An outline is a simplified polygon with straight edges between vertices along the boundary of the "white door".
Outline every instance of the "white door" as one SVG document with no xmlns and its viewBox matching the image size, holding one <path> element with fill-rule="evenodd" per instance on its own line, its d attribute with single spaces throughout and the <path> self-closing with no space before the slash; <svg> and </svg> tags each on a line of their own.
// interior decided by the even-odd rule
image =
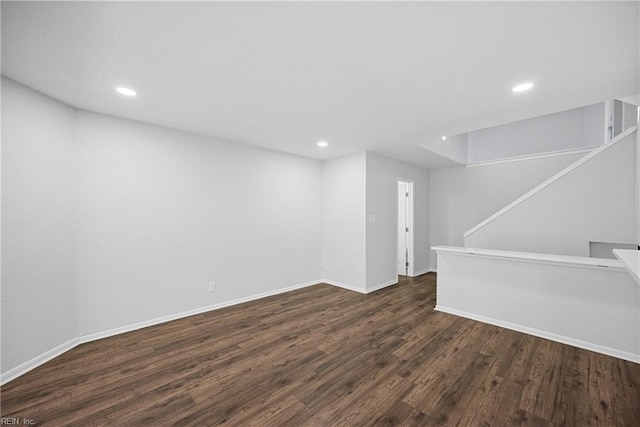
<svg viewBox="0 0 640 427">
<path fill-rule="evenodd" d="M 398 182 L 398 230 L 397 237 L 398 235 L 397 254 L 397 275 L 408 275 L 408 244 L 407 233 L 408 229 L 407 220 L 408 208 L 407 210 L 408 198 L 408 184 L 404 182 Z"/>
</svg>

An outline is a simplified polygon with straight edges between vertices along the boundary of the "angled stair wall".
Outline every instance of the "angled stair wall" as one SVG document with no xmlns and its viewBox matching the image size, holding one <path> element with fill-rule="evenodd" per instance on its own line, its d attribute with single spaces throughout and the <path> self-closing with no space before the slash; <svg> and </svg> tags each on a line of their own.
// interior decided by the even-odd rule
<svg viewBox="0 0 640 427">
<path fill-rule="evenodd" d="M 465 233 L 464 240 L 466 247 L 545 253 L 578 256 L 589 256 L 589 241 L 634 243 L 637 230 L 636 207 L 637 188 L 636 183 L 636 127 L 626 131 L 610 142 L 598 148 L 527 193 Z"/>
</svg>

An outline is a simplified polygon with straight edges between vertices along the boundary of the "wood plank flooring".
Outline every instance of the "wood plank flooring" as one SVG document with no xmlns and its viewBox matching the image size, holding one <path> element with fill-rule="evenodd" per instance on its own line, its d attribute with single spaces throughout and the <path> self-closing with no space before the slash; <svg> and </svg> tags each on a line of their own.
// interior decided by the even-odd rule
<svg viewBox="0 0 640 427">
<path fill-rule="evenodd" d="M 640 365 L 435 311 L 435 275 L 430 273 L 414 279 L 404 278 L 395 286 L 365 295 L 322 284 L 84 344 L 1 387 L 2 417 L 24 417 L 34 420 L 36 425 L 201 426 L 224 424 L 235 426 L 280 426 L 444 425 L 501 426 L 507 425 L 640 426 Z"/>
</svg>

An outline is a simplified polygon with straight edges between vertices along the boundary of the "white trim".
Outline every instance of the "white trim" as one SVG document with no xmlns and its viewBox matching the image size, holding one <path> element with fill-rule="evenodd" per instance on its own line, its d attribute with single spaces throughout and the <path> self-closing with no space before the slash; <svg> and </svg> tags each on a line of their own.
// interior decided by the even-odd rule
<svg viewBox="0 0 640 427">
<path fill-rule="evenodd" d="M 628 136 L 636 132 L 636 126 L 625 131 L 609 142 L 597 148 L 542 183 L 516 200 L 464 233 L 463 237 L 466 238 L 504 214 L 561 178 L 568 174 L 577 168 L 611 147 L 624 140 Z"/>
<path fill-rule="evenodd" d="M 409 235 L 410 242 L 409 247 L 409 258 L 408 256 L 409 267 L 407 273 L 411 276 L 415 276 L 415 181 L 409 180 L 407 188 L 409 195 L 408 207 L 409 217 L 409 222 L 408 226 L 410 230 Z"/>
<path fill-rule="evenodd" d="M 640 283 L 640 250 L 632 250 L 614 249 L 613 253 L 617 259 L 618 259 L 622 262 L 624 267 L 639 285 Z"/>
<path fill-rule="evenodd" d="M 584 257 L 550 254 L 524 252 L 474 248 L 443 246 L 435 246 L 431 248 L 438 253 L 448 253 L 465 256 L 474 256 L 488 258 L 515 259 L 520 261 L 544 264 L 569 264 L 573 266 L 591 268 L 625 271 L 623 263 L 617 260 L 611 259 Z"/>
<path fill-rule="evenodd" d="M 417 277 L 421 275 L 425 274 L 429 272 L 434 272 L 436 271 L 430 268 L 426 268 L 428 269 L 424 269 L 414 272 L 414 275 L 411 277 Z"/>
<path fill-rule="evenodd" d="M 408 216 L 408 227 L 410 231 L 407 236 L 409 241 L 407 247 L 409 252 L 408 257 L 409 266 L 408 268 L 407 275 L 411 277 L 415 277 L 414 269 L 415 259 L 415 229 L 414 231 L 415 223 L 415 204 L 414 200 L 415 194 L 415 181 L 412 179 L 396 176 L 396 194 L 400 188 L 398 184 L 402 182 L 407 184 L 407 193 L 409 193 L 407 210 Z M 396 230 L 398 230 L 399 221 L 398 214 L 398 206 L 396 206 Z M 396 197 L 396 204 L 398 203 L 399 195 L 397 193 Z M 397 246 L 396 248 L 396 257 L 397 255 Z"/>
<path fill-rule="evenodd" d="M 528 154 L 498 159 L 466 164 L 465 167 L 480 167 L 514 162 L 531 160 L 577 154 L 589 153 L 599 146 L 590 146 L 592 147 L 581 148 L 577 148 L 553 151 L 534 154 Z"/>
<path fill-rule="evenodd" d="M 220 303 L 202 307 L 145 321 L 116 328 L 105 331 L 87 334 L 80 337 L 80 343 L 85 343 L 112 336 L 171 321 L 227 307 L 288 292 L 310 286 L 321 283 L 322 279 L 275 290 L 249 296 Z"/>
<path fill-rule="evenodd" d="M 393 280 L 392 280 L 379 284 L 367 289 L 365 293 L 368 294 L 393 285 L 396 285 L 398 282 L 397 278 Z"/>
<path fill-rule="evenodd" d="M 487 317 L 439 305 L 437 305 L 434 310 L 470 319 L 524 333 L 557 342 L 592 351 L 636 363 L 640 363 L 640 354 L 636 354 L 572 338 L 545 331 Z"/>
<path fill-rule="evenodd" d="M 77 338 L 73 338 L 17 366 L 8 370 L 0 375 L 0 384 L 3 385 L 30 371 L 68 351 L 77 346 L 81 341 Z"/>
<path fill-rule="evenodd" d="M 99 332 L 86 334 L 72 339 L 60 345 L 37 356 L 30 360 L 15 367 L 0 375 L 0 384 L 4 384 L 24 374 L 71 349 L 81 344 L 159 324 L 207 312 L 279 294 L 284 293 L 322 283 L 324 282 L 320 279 L 300 284 L 220 303 L 165 316 Z"/>
<path fill-rule="evenodd" d="M 323 283 L 353 291 L 363 294 L 367 293 L 366 289 L 334 281 L 325 279 L 323 279 Z"/>
</svg>

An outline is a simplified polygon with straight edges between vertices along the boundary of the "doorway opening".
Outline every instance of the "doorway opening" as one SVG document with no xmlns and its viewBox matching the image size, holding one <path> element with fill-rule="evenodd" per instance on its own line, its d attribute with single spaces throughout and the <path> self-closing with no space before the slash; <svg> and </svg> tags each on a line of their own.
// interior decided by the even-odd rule
<svg viewBox="0 0 640 427">
<path fill-rule="evenodd" d="M 398 189 L 397 196 L 397 274 L 401 276 L 414 276 L 414 259 L 413 218 L 414 206 L 413 199 L 414 193 L 413 189 L 414 185 L 414 181 L 401 178 L 398 178 L 397 187 Z"/>
</svg>

